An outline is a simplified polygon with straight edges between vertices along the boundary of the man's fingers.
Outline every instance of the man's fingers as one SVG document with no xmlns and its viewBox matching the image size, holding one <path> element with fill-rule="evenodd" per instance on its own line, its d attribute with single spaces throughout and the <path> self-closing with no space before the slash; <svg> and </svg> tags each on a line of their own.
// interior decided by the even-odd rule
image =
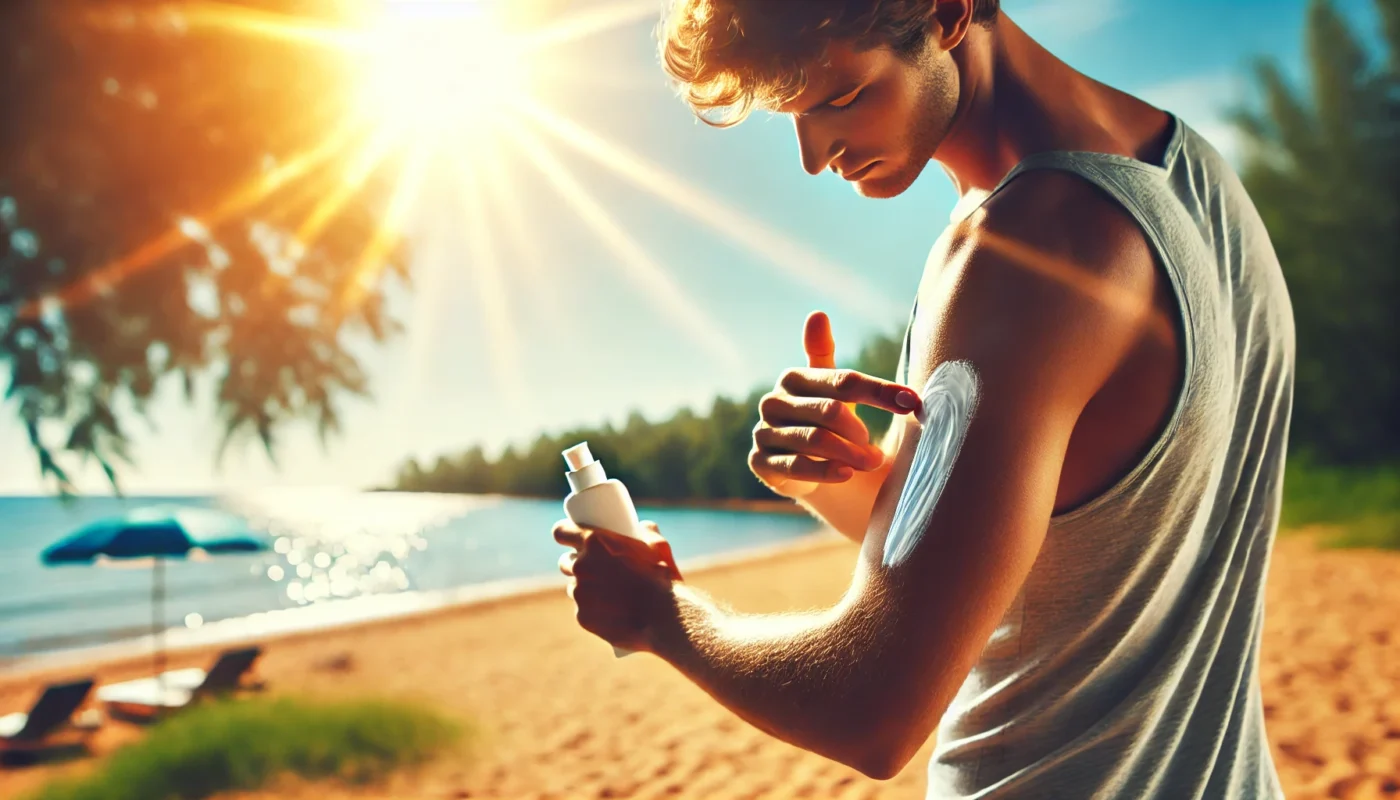
<svg viewBox="0 0 1400 800">
<path fill-rule="evenodd" d="M 795 426 L 815 426 L 827 429 L 844 439 L 860 445 L 870 441 L 869 431 L 850 406 L 835 399 L 795 397 L 781 392 L 764 396 L 759 405 L 761 424 L 776 428 Z"/>
<path fill-rule="evenodd" d="M 796 368 L 785 371 L 778 383 L 779 388 L 789 394 L 802 397 L 821 397 L 876 407 L 898 414 L 916 412 L 921 404 L 919 396 L 908 387 L 848 369 L 804 369 Z"/>
<path fill-rule="evenodd" d="M 553 537 L 559 544 L 577 549 L 583 545 L 584 539 L 584 531 L 570 520 L 564 519 L 557 521 L 553 529 Z"/>
<path fill-rule="evenodd" d="M 560 572 L 565 575 L 570 577 L 574 577 L 574 563 L 577 559 L 577 553 L 574 551 L 570 551 L 561 555 L 558 564 Z"/>
<path fill-rule="evenodd" d="M 829 318 L 823 311 L 813 311 L 807 318 L 804 325 L 803 344 L 809 367 L 816 368 L 835 368 L 835 345 Z"/>
<path fill-rule="evenodd" d="M 850 466 L 837 462 L 816 460 L 803 455 L 763 455 L 759 460 L 764 471 L 769 474 L 791 479 L 816 483 L 839 483 L 850 479 L 855 472 Z"/>
<path fill-rule="evenodd" d="M 768 452 L 779 454 L 805 455 L 845 464 L 863 471 L 878 468 L 884 461 L 883 453 L 872 445 L 858 445 L 826 429 L 818 427 L 791 427 L 775 428 L 764 426 L 754 432 L 754 442 Z"/>
<path fill-rule="evenodd" d="M 609 546 L 620 542 L 624 544 L 632 538 L 624 534 L 598 527 L 583 527 L 566 518 L 555 523 L 553 530 L 553 536 L 556 542 L 562 545 L 581 550 L 591 538 L 602 543 L 604 547 L 612 551 L 617 548 Z"/>
</svg>

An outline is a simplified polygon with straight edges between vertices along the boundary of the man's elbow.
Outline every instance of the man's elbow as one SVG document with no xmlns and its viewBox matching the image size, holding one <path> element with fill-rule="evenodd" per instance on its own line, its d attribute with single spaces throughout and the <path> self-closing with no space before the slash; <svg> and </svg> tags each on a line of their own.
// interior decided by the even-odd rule
<svg viewBox="0 0 1400 800">
<path fill-rule="evenodd" d="M 851 743 L 845 763 L 868 777 L 878 780 L 889 780 L 898 775 L 914 757 L 927 738 L 927 732 L 922 732 L 917 720 L 906 718 L 908 708 L 907 704 L 898 711 L 886 714 L 870 713 L 862 725 L 854 726 L 859 729 Z"/>
<path fill-rule="evenodd" d="M 868 748 L 850 765 L 869 778 L 882 781 L 889 780 L 899 775 L 912 759 L 922 742 L 911 747 L 904 745 L 894 746 L 886 745 Z"/>
</svg>

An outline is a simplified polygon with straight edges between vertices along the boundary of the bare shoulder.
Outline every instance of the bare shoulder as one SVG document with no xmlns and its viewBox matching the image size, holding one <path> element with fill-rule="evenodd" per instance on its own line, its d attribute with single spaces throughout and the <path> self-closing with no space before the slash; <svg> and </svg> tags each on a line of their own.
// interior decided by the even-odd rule
<svg viewBox="0 0 1400 800">
<path fill-rule="evenodd" d="M 1019 387 L 1060 385 L 1071 403 L 1085 402 L 1106 381 L 1130 347 L 1155 320 L 1154 300 L 1160 279 L 1153 250 L 1132 215 L 1108 195 L 1084 179 L 1056 170 L 1036 170 L 1017 177 L 954 230 L 948 246 L 946 279 L 938 289 L 941 323 L 929 355 L 932 363 L 959 358 L 974 358 Z"/>
<path fill-rule="evenodd" d="M 974 247 L 999 253 L 1049 280 L 1088 277 L 1111 281 L 1129 290 L 1134 285 L 1150 284 L 1155 274 L 1155 256 L 1140 226 L 1127 210 L 1104 191 L 1083 178 L 1060 170 L 1040 169 L 1021 174 L 984 205 L 970 220 L 968 234 Z M 1039 273 L 1033 267 L 1032 251 L 1044 254 Z"/>
</svg>

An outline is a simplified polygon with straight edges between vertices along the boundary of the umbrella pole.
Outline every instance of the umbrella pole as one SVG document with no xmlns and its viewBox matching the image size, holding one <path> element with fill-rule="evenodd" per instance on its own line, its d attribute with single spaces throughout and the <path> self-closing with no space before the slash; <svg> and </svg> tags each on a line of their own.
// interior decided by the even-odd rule
<svg viewBox="0 0 1400 800">
<path fill-rule="evenodd" d="M 154 667 L 158 690 L 163 700 L 164 690 L 163 674 L 165 662 L 163 646 L 164 634 L 163 618 L 164 592 L 164 559 L 158 556 L 154 560 L 153 571 L 152 594 L 152 606 L 153 610 L 152 623 L 154 650 Z"/>
</svg>

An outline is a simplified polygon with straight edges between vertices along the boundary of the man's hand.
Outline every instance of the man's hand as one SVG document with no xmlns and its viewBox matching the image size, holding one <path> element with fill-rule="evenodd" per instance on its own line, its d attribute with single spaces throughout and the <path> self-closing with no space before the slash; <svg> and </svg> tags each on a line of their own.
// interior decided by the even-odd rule
<svg viewBox="0 0 1400 800">
<path fill-rule="evenodd" d="M 855 403 L 869 405 L 899 414 L 917 412 L 921 403 L 918 394 L 907 387 L 851 370 L 835 369 L 834 344 L 829 320 L 823 312 L 813 312 L 806 320 L 803 339 L 809 367 L 786 370 L 773 390 L 762 398 L 759 405 L 761 419 L 753 432 L 753 445 L 748 464 L 755 475 L 774 492 L 790 498 L 802 498 L 824 483 L 841 483 L 851 478 L 856 472 L 878 469 L 885 461 L 884 452 L 870 442 L 869 431 L 853 411 Z"/>
<path fill-rule="evenodd" d="M 652 623 L 658 612 L 670 607 L 671 583 L 682 579 L 669 545 L 653 522 L 643 522 L 639 539 L 601 528 L 581 527 L 566 519 L 556 523 L 553 530 L 555 541 L 573 549 L 559 559 L 559 570 L 570 578 L 567 591 L 576 604 L 576 618 L 583 628 L 614 645 L 628 650 L 652 652 L 651 635 Z"/>
</svg>

